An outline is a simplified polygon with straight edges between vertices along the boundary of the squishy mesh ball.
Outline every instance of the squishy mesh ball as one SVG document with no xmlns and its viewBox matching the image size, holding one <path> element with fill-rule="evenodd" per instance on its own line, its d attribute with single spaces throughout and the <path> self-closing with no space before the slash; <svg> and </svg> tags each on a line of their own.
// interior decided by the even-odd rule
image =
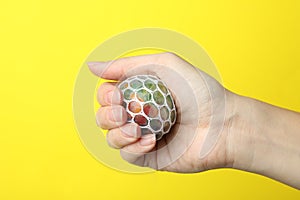
<svg viewBox="0 0 300 200">
<path fill-rule="evenodd" d="M 121 91 L 123 95 L 123 105 L 127 112 L 127 122 L 131 122 L 136 123 L 141 127 L 142 135 L 149 134 L 155 134 L 158 141 L 162 136 L 170 131 L 176 120 L 176 108 L 174 103 L 173 98 L 169 90 L 163 82 L 156 77 L 151 75 L 136 75 L 138 76 L 133 76 L 121 82 L 118 86 Z"/>
</svg>

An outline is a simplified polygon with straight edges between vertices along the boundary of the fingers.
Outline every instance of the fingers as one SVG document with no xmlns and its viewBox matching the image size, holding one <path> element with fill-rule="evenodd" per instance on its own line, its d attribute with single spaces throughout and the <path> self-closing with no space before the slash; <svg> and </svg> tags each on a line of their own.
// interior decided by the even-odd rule
<svg viewBox="0 0 300 200">
<path fill-rule="evenodd" d="M 142 157 L 145 153 L 149 152 L 155 147 L 156 143 L 156 139 L 155 134 L 151 134 L 145 135 L 141 138 L 141 130 L 139 126 L 137 124 L 133 123 L 128 123 L 121 127 L 112 129 L 108 132 L 106 137 L 107 141 L 107 142 L 112 148 L 121 149 L 120 153 L 123 159 L 131 163 L 136 164 L 142 166 L 144 165 L 143 157 Z"/>
<path fill-rule="evenodd" d="M 155 54 L 139 56 L 123 58 L 115 60 L 116 61 L 100 62 L 89 62 L 87 63 L 89 68 L 95 75 L 105 79 L 118 80 L 125 75 L 127 71 L 136 67 L 143 66 L 151 64 L 155 64 L 164 65 L 176 57 L 174 54 L 170 53 L 163 53 L 161 54 Z"/>
<path fill-rule="evenodd" d="M 122 148 L 120 152 L 123 159 L 131 163 L 137 164 L 139 165 L 143 165 L 143 163 L 145 162 L 141 161 L 141 156 L 149 152 L 155 147 L 156 141 L 155 134 L 146 134 L 148 135 L 144 135 L 141 139 L 136 142 L 126 146 Z M 137 163 L 138 159 L 140 163 Z"/>
<path fill-rule="evenodd" d="M 108 143 L 111 147 L 119 149 L 120 148 L 122 148 L 135 142 L 141 137 L 141 130 L 137 124 L 131 123 L 129 123 L 119 128 L 111 129 L 108 133 L 106 138 Z"/>
<path fill-rule="evenodd" d="M 120 90 L 114 85 L 116 85 L 115 83 L 111 83 L 105 82 L 99 87 L 97 95 L 97 99 L 100 105 L 101 104 L 103 106 L 113 105 L 117 105 L 121 104 L 122 100 Z"/>
<path fill-rule="evenodd" d="M 96 115 L 96 119 L 98 126 L 104 129 L 111 129 L 116 128 L 121 126 L 125 123 L 127 119 L 127 115 L 125 109 L 120 105 L 112 105 L 114 106 L 101 107 L 98 111 Z"/>
</svg>

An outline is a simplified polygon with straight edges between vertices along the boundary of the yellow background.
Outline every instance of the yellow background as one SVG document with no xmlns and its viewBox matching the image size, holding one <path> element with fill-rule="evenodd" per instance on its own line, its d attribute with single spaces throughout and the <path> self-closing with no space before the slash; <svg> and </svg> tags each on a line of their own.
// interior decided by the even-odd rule
<svg viewBox="0 0 300 200">
<path fill-rule="evenodd" d="M 195 1 L 112 1 L 91 0 L 79 1 L 40 1 L 36 0 L 20 1 L 6 1 L 0 2 L 0 92 L 1 96 L 0 105 L 1 132 L 0 137 L 0 199 L 169 199 L 281 199 L 300 199 L 300 192 L 282 184 L 264 177 L 234 170 L 216 170 L 198 174 L 184 175 L 158 172 L 140 175 L 127 174 L 112 170 L 100 164 L 82 146 L 75 129 L 72 112 L 72 96 L 74 83 L 80 66 L 90 52 L 104 40 L 123 31 L 144 27 L 159 27 L 173 29 L 192 38 L 205 48 L 218 67 L 226 87 L 238 93 L 257 98 L 282 107 L 300 111 L 300 58 L 299 54 L 300 38 L 300 6 L 298 0 L 280 1 L 262 0 L 243 1 L 235 0 L 219 1 L 213 0 Z"/>
</svg>

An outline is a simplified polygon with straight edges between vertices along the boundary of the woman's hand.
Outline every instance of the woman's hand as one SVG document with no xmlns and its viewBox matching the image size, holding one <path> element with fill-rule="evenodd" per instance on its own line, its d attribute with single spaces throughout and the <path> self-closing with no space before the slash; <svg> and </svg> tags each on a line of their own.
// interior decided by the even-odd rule
<svg viewBox="0 0 300 200">
<path fill-rule="evenodd" d="M 133 57 L 119 59 L 112 62 L 98 62 L 88 63 L 91 71 L 96 75 L 102 78 L 119 81 L 128 76 L 139 74 L 148 74 L 155 75 L 164 81 L 172 93 L 177 107 L 177 120 L 171 131 L 160 140 L 156 142 L 153 134 L 142 136 L 140 128 L 135 124 L 126 124 L 126 110 L 121 106 L 122 97 L 114 82 L 102 84 L 98 92 L 98 101 L 102 106 L 98 111 L 96 118 L 100 127 L 108 130 L 107 141 L 111 147 L 120 149 L 122 157 L 129 162 L 141 166 L 150 167 L 154 169 L 185 173 L 202 171 L 217 168 L 230 167 L 264 175 L 300 189 L 300 114 L 273 106 L 250 98 L 237 95 L 225 89 L 214 79 L 177 56 L 171 53 L 158 54 Z"/>
<path fill-rule="evenodd" d="M 177 108 L 178 115 L 176 123 L 169 133 L 160 140 L 156 142 L 153 134 L 141 137 L 141 129 L 135 124 L 130 124 L 126 123 L 126 114 L 125 109 L 121 106 L 122 96 L 117 88 L 115 83 L 105 83 L 100 86 L 98 93 L 98 101 L 102 105 L 97 114 L 97 120 L 100 127 L 108 130 L 107 140 L 110 146 L 121 150 L 121 154 L 124 159 L 131 163 L 156 169 L 177 172 L 196 172 L 219 167 L 230 167 L 233 161 L 228 148 L 228 132 L 230 128 L 230 121 L 233 115 L 232 105 L 234 96 L 232 93 L 226 90 L 215 80 L 206 74 L 175 55 L 170 53 L 165 53 L 161 54 L 149 55 L 134 57 L 124 58 L 111 62 L 99 62 L 89 63 L 90 70 L 99 77 L 114 80 L 119 80 L 128 76 L 139 74 L 149 74 L 156 75 L 165 82 L 170 90 L 173 94 Z"/>
</svg>

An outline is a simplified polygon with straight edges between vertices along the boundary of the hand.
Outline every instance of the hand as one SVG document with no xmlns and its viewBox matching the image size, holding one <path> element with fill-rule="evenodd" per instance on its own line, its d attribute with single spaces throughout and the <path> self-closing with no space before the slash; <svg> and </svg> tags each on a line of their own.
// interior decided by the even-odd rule
<svg viewBox="0 0 300 200">
<path fill-rule="evenodd" d="M 102 106 L 99 110 L 96 117 L 100 128 L 109 129 L 107 140 L 111 147 L 120 149 L 121 155 L 124 159 L 131 163 L 160 170 L 188 173 L 223 167 L 230 167 L 267 176 L 290 185 L 296 188 L 300 188 L 300 133 L 300 114 L 295 112 L 273 106 L 257 100 L 237 95 L 223 88 L 216 80 L 175 55 L 170 53 L 159 54 L 125 58 L 110 62 L 99 62 L 89 63 L 90 70 L 99 77 L 118 81 L 128 76 L 139 74 L 148 74 L 155 75 L 165 82 L 173 95 L 177 109 L 177 120 L 171 131 L 160 140 L 156 142 L 153 134 L 141 137 L 141 129 L 135 124 L 126 124 L 126 110 L 121 106 L 122 96 L 114 83 L 105 83 L 98 89 L 98 101 Z"/>
<path fill-rule="evenodd" d="M 176 172 L 195 172 L 222 167 L 230 167 L 233 161 L 228 148 L 230 121 L 233 115 L 232 105 L 235 95 L 222 87 L 216 80 L 175 55 L 170 53 L 159 54 L 125 58 L 119 59 L 112 62 L 98 62 L 88 63 L 91 71 L 96 75 L 102 78 L 113 80 L 119 80 L 132 75 L 141 74 L 150 74 L 155 75 L 164 81 L 172 93 L 177 107 L 178 116 L 176 123 L 169 133 L 160 140 L 156 142 L 153 134 L 141 137 L 141 129 L 135 124 L 130 124 L 126 123 L 126 110 L 121 106 L 122 96 L 117 88 L 115 83 L 112 82 L 101 85 L 98 92 L 98 100 L 102 107 L 98 110 L 96 118 L 100 127 L 109 130 L 107 136 L 107 141 L 111 147 L 120 149 L 122 158 L 137 165 L 149 167 L 160 170 L 164 170 Z"/>
</svg>

